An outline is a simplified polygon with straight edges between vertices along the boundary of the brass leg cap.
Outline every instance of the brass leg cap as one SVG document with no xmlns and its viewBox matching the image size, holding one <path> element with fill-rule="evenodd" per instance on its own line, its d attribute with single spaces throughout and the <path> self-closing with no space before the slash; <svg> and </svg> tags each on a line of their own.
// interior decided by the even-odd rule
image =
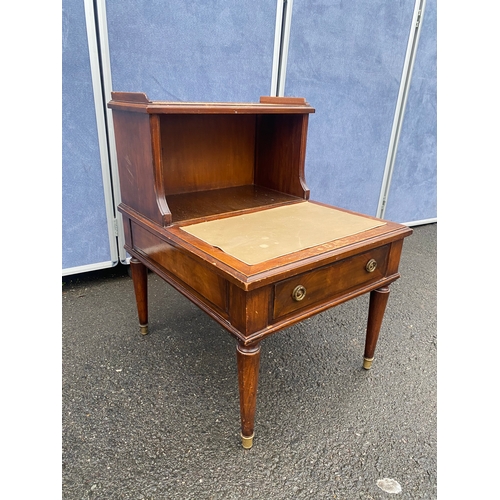
<svg viewBox="0 0 500 500">
<path fill-rule="evenodd" d="M 374 359 L 375 358 L 364 358 L 363 367 L 363 368 L 367 370 L 371 369 L 372 363 Z"/>
<path fill-rule="evenodd" d="M 244 436 L 241 434 L 242 441 L 242 445 L 244 449 L 249 449 L 253 446 L 253 442 L 254 434 L 248 437 Z"/>
<path fill-rule="evenodd" d="M 145 325 L 140 325 L 140 332 L 143 336 L 144 335 L 148 334 L 148 326 L 147 324 Z"/>
</svg>

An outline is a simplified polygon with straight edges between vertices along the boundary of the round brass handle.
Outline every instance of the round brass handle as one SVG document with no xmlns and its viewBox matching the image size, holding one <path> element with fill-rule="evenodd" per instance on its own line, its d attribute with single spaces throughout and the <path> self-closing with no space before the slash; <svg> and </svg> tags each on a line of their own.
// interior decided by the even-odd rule
<svg viewBox="0 0 500 500">
<path fill-rule="evenodd" d="M 299 285 L 294 288 L 294 289 L 292 293 L 292 297 L 294 301 L 299 301 L 303 300 L 306 294 L 306 289 L 303 285 Z"/>
<path fill-rule="evenodd" d="M 370 259 L 366 265 L 365 267 L 366 271 L 370 273 L 372 272 L 376 269 L 377 265 L 377 263 L 375 259 Z"/>
</svg>

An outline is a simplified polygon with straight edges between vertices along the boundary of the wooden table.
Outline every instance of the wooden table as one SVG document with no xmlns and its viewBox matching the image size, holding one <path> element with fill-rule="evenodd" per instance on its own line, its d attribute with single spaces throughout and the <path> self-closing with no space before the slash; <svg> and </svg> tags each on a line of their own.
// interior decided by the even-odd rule
<svg viewBox="0 0 500 500">
<path fill-rule="evenodd" d="M 131 256 L 131 266 L 141 333 L 148 333 L 147 284 L 148 268 L 173 286 L 227 330 L 237 341 L 236 347 L 240 401 L 242 446 L 250 449 L 253 440 L 261 342 L 267 336 L 329 308 L 365 293 L 371 293 L 363 365 L 366 370 L 371 367 L 389 293 L 389 284 L 399 278 L 398 268 L 404 239 L 413 231 L 402 225 L 311 201 L 304 177 L 305 149 L 309 114 L 315 111 L 301 98 L 261 98 L 260 103 L 186 103 L 152 102 L 142 93 L 113 92 L 109 107 L 113 109 L 113 116 L 122 200 L 119 207 L 124 219 L 126 249 Z"/>
</svg>

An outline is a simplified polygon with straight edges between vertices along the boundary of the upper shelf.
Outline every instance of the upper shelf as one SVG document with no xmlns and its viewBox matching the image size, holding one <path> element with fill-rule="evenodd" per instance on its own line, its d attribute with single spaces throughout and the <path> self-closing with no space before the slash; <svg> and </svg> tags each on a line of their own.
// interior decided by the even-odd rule
<svg viewBox="0 0 500 500">
<path fill-rule="evenodd" d="M 304 98 L 288 97 L 279 97 L 265 96 L 261 97 L 259 103 L 217 103 L 183 102 L 150 101 L 145 93 L 137 92 L 112 92 L 112 100 L 108 103 L 108 107 L 112 109 L 131 111 L 153 114 L 295 114 L 314 113 L 315 109 L 308 104 Z"/>
<path fill-rule="evenodd" d="M 120 181 L 121 207 L 127 206 L 139 214 L 163 226 L 199 217 L 207 217 L 272 205 L 307 200 L 309 193 L 304 174 L 306 140 L 309 116 L 314 110 L 303 98 L 262 97 L 258 103 L 187 103 L 151 102 L 144 93 L 113 92 L 109 106 L 113 111 L 113 122 Z"/>
</svg>

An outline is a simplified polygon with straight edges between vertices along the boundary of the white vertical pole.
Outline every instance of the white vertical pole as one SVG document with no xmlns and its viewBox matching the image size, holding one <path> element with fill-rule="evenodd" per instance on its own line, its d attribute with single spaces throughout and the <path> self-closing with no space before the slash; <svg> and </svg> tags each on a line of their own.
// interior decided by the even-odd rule
<svg viewBox="0 0 500 500">
<path fill-rule="evenodd" d="M 115 209 L 115 215 L 117 223 L 117 230 L 118 250 L 121 263 L 127 262 L 128 257 L 124 247 L 125 240 L 122 217 L 120 212 L 116 209 L 121 201 L 118 168 L 112 112 L 107 106 L 107 102 L 111 101 L 111 93 L 113 89 L 112 81 L 110 57 L 105 0 L 96 0 L 97 13 L 101 59 L 104 106 L 107 119 L 107 130 L 109 146 L 109 152 L 111 175 L 111 179 L 113 190 Z"/>
<path fill-rule="evenodd" d="M 290 36 L 292 15 L 293 5 L 293 0 L 285 0 L 285 9 L 284 26 L 282 26 L 282 32 L 283 34 L 282 39 L 281 56 L 280 73 L 278 89 L 278 96 L 284 96 L 285 85 L 286 77 L 287 63 L 288 57 Z"/>
<path fill-rule="evenodd" d="M 412 20 L 410 34 L 403 69 L 391 134 L 387 157 L 377 211 L 377 217 L 383 218 L 385 214 L 390 186 L 392 178 L 396 156 L 405 109 L 418 45 L 425 8 L 426 0 L 416 0 Z"/>
<path fill-rule="evenodd" d="M 99 61 L 99 52 L 94 5 L 92 0 L 84 0 L 84 4 L 86 25 L 92 81 L 98 137 L 105 203 L 110 249 L 113 265 L 118 264 L 118 251 L 116 242 L 114 216 L 115 210 L 113 204 L 113 197 L 111 175 L 109 165 L 108 148 L 105 112 L 103 108 L 101 80 L 102 76 Z"/>
<path fill-rule="evenodd" d="M 282 26 L 283 16 L 284 0 L 277 0 L 276 14 L 274 46 L 273 57 L 272 72 L 271 83 L 270 96 L 278 96 L 278 83 L 280 67 L 281 40 Z"/>
<path fill-rule="evenodd" d="M 272 78 L 271 85 L 271 96 L 283 96 L 285 87 L 286 73 L 289 46 L 291 23 L 293 4 L 293 0 L 277 0 L 276 24 L 275 29 L 275 40 L 273 58 Z"/>
</svg>

